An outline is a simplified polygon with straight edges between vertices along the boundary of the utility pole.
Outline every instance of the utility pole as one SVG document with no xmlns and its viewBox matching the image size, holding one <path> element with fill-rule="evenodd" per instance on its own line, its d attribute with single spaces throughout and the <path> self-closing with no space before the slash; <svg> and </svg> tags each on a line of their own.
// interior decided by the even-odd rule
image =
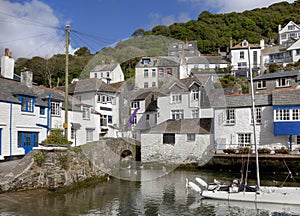
<svg viewBox="0 0 300 216">
<path fill-rule="evenodd" d="M 66 25 L 66 30 L 65 28 L 66 34 L 66 44 L 65 63 L 66 61 L 65 70 L 65 121 L 63 126 L 65 130 L 65 138 L 68 139 L 68 73 L 69 55 L 69 38 L 70 26 L 68 25 Z"/>
</svg>

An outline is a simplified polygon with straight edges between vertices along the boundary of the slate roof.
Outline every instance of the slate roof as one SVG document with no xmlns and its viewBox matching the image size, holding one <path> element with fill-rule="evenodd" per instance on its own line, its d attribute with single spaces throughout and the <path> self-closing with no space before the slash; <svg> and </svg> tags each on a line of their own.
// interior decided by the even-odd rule
<svg viewBox="0 0 300 216">
<path fill-rule="evenodd" d="M 86 92 L 96 92 L 97 90 L 99 91 L 106 92 L 110 92 L 114 93 L 118 90 L 111 85 L 107 84 L 99 79 L 95 78 L 91 78 L 89 79 L 85 79 L 76 81 L 69 85 L 69 93 L 72 94 Z M 65 86 L 61 86 L 57 88 L 63 91 L 65 90 Z"/>
<path fill-rule="evenodd" d="M 283 72 L 271 73 L 263 74 L 254 78 L 253 77 L 253 81 L 263 80 L 270 79 L 274 79 L 288 77 L 297 77 L 300 73 L 299 71 L 292 71 L 288 72 L 282 71 Z"/>
<path fill-rule="evenodd" d="M 189 133 L 202 134 L 209 134 L 212 129 L 212 120 L 210 119 L 184 119 L 172 120 L 170 119 L 152 128 L 149 132 L 149 133 L 158 134 L 166 133 L 185 134 Z"/>
<path fill-rule="evenodd" d="M 208 97 L 209 101 L 211 107 L 220 108 L 234 108 L 251 107 L 252 105 L 252 99 L 250 94 L 239 94 L 225 95 L 223 91 L 221 90 L 217 90 L 217 91 L 210 93 Z M 267 92 L 263 93 L 255 94 L 255 105 L 258 106 L 271 106 L 272 104 L 272 94 Z"/>
<path fill-rule="evenodd" d="M 119 65 L 117 64 L 99 64 L 101 65 L 96 65 L 91 71 L 91 72 L 95 72 L 108 71 L 112 71 Z"/>
<path fill-rule="evenodd" d="M 59 102 L 63 102 L 64 100 L 64 92 L 57 90 L 50 89 L 42 86 L 37 86 L 27 87 L 24 83 L 18 82 L 15 81 L 10 79 L 0 78 L 0 101 L 2 101 L 16 103 L 20 104 L 20 102 L 18 98 L 18 95 L 23 95 L 32 96 L 36 98 L 36 106 L 44 106 L 44 107 L 48 106 L 48 102 L 47 98 L 51 95 L 51 100 L 54 101 Z M 81 111 L 80 107 L 81 103 L 81 102 L 70 96 L 69 97 L 69 110 L 77 111 Z M 63 109 L 64 107 L 64 102 L 62 105 Z"/>
<path fill-rule="evenodd" d="M 229 64 L 230 62 L 230 60 L 223 56 L 195 56 L 197 57 L 192 57 L 188 58 L 187 63 L 188 64 Z"/>
<path fill-rule="evenodd" d="M 272 92 L 273 101 L 273 105 L 278 105 L 276 106 L 282 105 L 280 106 L 289 105 L 300 105 L 300 89 L 298 88 L 288 88 L 286 89 L 279 89 Z"/>
<path fill-rule="evenodd" d="M 160 56 L 156 57 L 143 57 L 136 66 L 136 68 L 143 67 L 141 68 L 148 67 L 179 67 L 180 63 L 180 59 L 176 57 L 170 56 Z M 146 59 L 149 58 L 151 60 L 149 64 L 142 64 L 142 59 Z"/>
</svg>

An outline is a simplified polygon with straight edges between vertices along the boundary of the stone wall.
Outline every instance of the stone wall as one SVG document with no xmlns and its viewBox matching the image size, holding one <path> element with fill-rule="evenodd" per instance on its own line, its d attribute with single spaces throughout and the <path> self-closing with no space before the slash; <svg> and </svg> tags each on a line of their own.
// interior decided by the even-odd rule
<svg viewBox="0 0 300 216">
<path fill-rule="evenodd" d="M 94 178 L 100 178 L 105 176 L 105 173 L 95 167 L 85 155 L 79 147 L 68 149 L 64 148 L 45 150 L 34 150 L 32 151 L 17 163 L 0 178 L 0 192 L 15 191 L 42 188 L 53 190 L 64 187 L 70 187 L 75 183 Z M 34 158 L 35 155 L 39 155 L 41 161 L 40 165 Z"/>
<path fill-rule="evenodd" d="M 11 191 L 15 191 L 42 188 L 53 190 L 64 187 L 72 187 L 73 183 L 78 183 L 87 180 L 97 178 L 101 178 L 111 174 L 114 169 L 118 167 L 121 160 L 121 155 L 123 151 L 130 151 L 132 155 L 131 159 L 134 160 L 136 156 L 136 144 L 132 139 L 114 138 L 110 138 L 108 139 L 103 139 L 96 142 L 92 142 L 78 147 L 67 148 L 57 147 L 49 147 L 31 151 L 22 159 L 14 163 L 6 162 L 0 163 L 0 193 Z"/>
</svg>

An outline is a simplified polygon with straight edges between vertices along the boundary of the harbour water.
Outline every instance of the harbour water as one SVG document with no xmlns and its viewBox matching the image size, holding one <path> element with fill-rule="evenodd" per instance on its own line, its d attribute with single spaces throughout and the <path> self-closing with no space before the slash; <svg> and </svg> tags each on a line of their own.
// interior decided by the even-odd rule
<svg viewBox="0 0 300 216">
<path fill-rule="evenodd" d="M 105 182 L 100 183 L 89 187 L 63 193 L 53 192 L 42 190 L 38 190 L 0 194 L 0 215 L 21 215 L 25 216 L 40 215 L 46 216 L 61 215 L 127 215 L 195 215 L 223 215 L 300 215 L 300 206 L 280 205 L 258 205 L 245 203 L 205 200 L 201 200 L 199 194 L 193 191 L 185 189 L 185 178 L 192 180 L 196 177 L 201 177 L 210 182 L 215 178 L 229 183 L 234 178 L 240 177 L 239 173 L 208 171 L 209 170 L 193 171 L 186 171 L 176 170 L 156 178 L 140 181 L 111 178 Z M 285 180 L 286 175 L 262 175 L 262 184 L 266 184 L 273 185 Z M 149 176 L 153 170 L 141 170 L 139 174 Z M 292 180 L 290 178 L 287 181 L 288 185 Z"/>
</svg>

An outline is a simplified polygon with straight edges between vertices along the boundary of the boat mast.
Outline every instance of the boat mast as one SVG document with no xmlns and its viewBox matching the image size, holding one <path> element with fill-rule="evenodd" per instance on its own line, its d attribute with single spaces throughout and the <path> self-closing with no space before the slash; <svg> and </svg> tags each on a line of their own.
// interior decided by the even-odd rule
<svg viewBox="0 0 300 216">
<path fill-rule="evenodd" d="M 258 154 L 258 150 L 256 138 L 256 116 L 255 103 L 254 90 L 253 85 L 253 81 L 252 68 L 250 58 L 250 46 L 248 46 L 248 54 L 249 66 L 250 82 L 252 106 L 252 111 L 253 129 L 253 136 L 255 147 L 255 152 L 256 166 L 257 184 L 257 189 L 259 192 L 260 188 L 260 178 L 259 167 Z"/>
</svg>

